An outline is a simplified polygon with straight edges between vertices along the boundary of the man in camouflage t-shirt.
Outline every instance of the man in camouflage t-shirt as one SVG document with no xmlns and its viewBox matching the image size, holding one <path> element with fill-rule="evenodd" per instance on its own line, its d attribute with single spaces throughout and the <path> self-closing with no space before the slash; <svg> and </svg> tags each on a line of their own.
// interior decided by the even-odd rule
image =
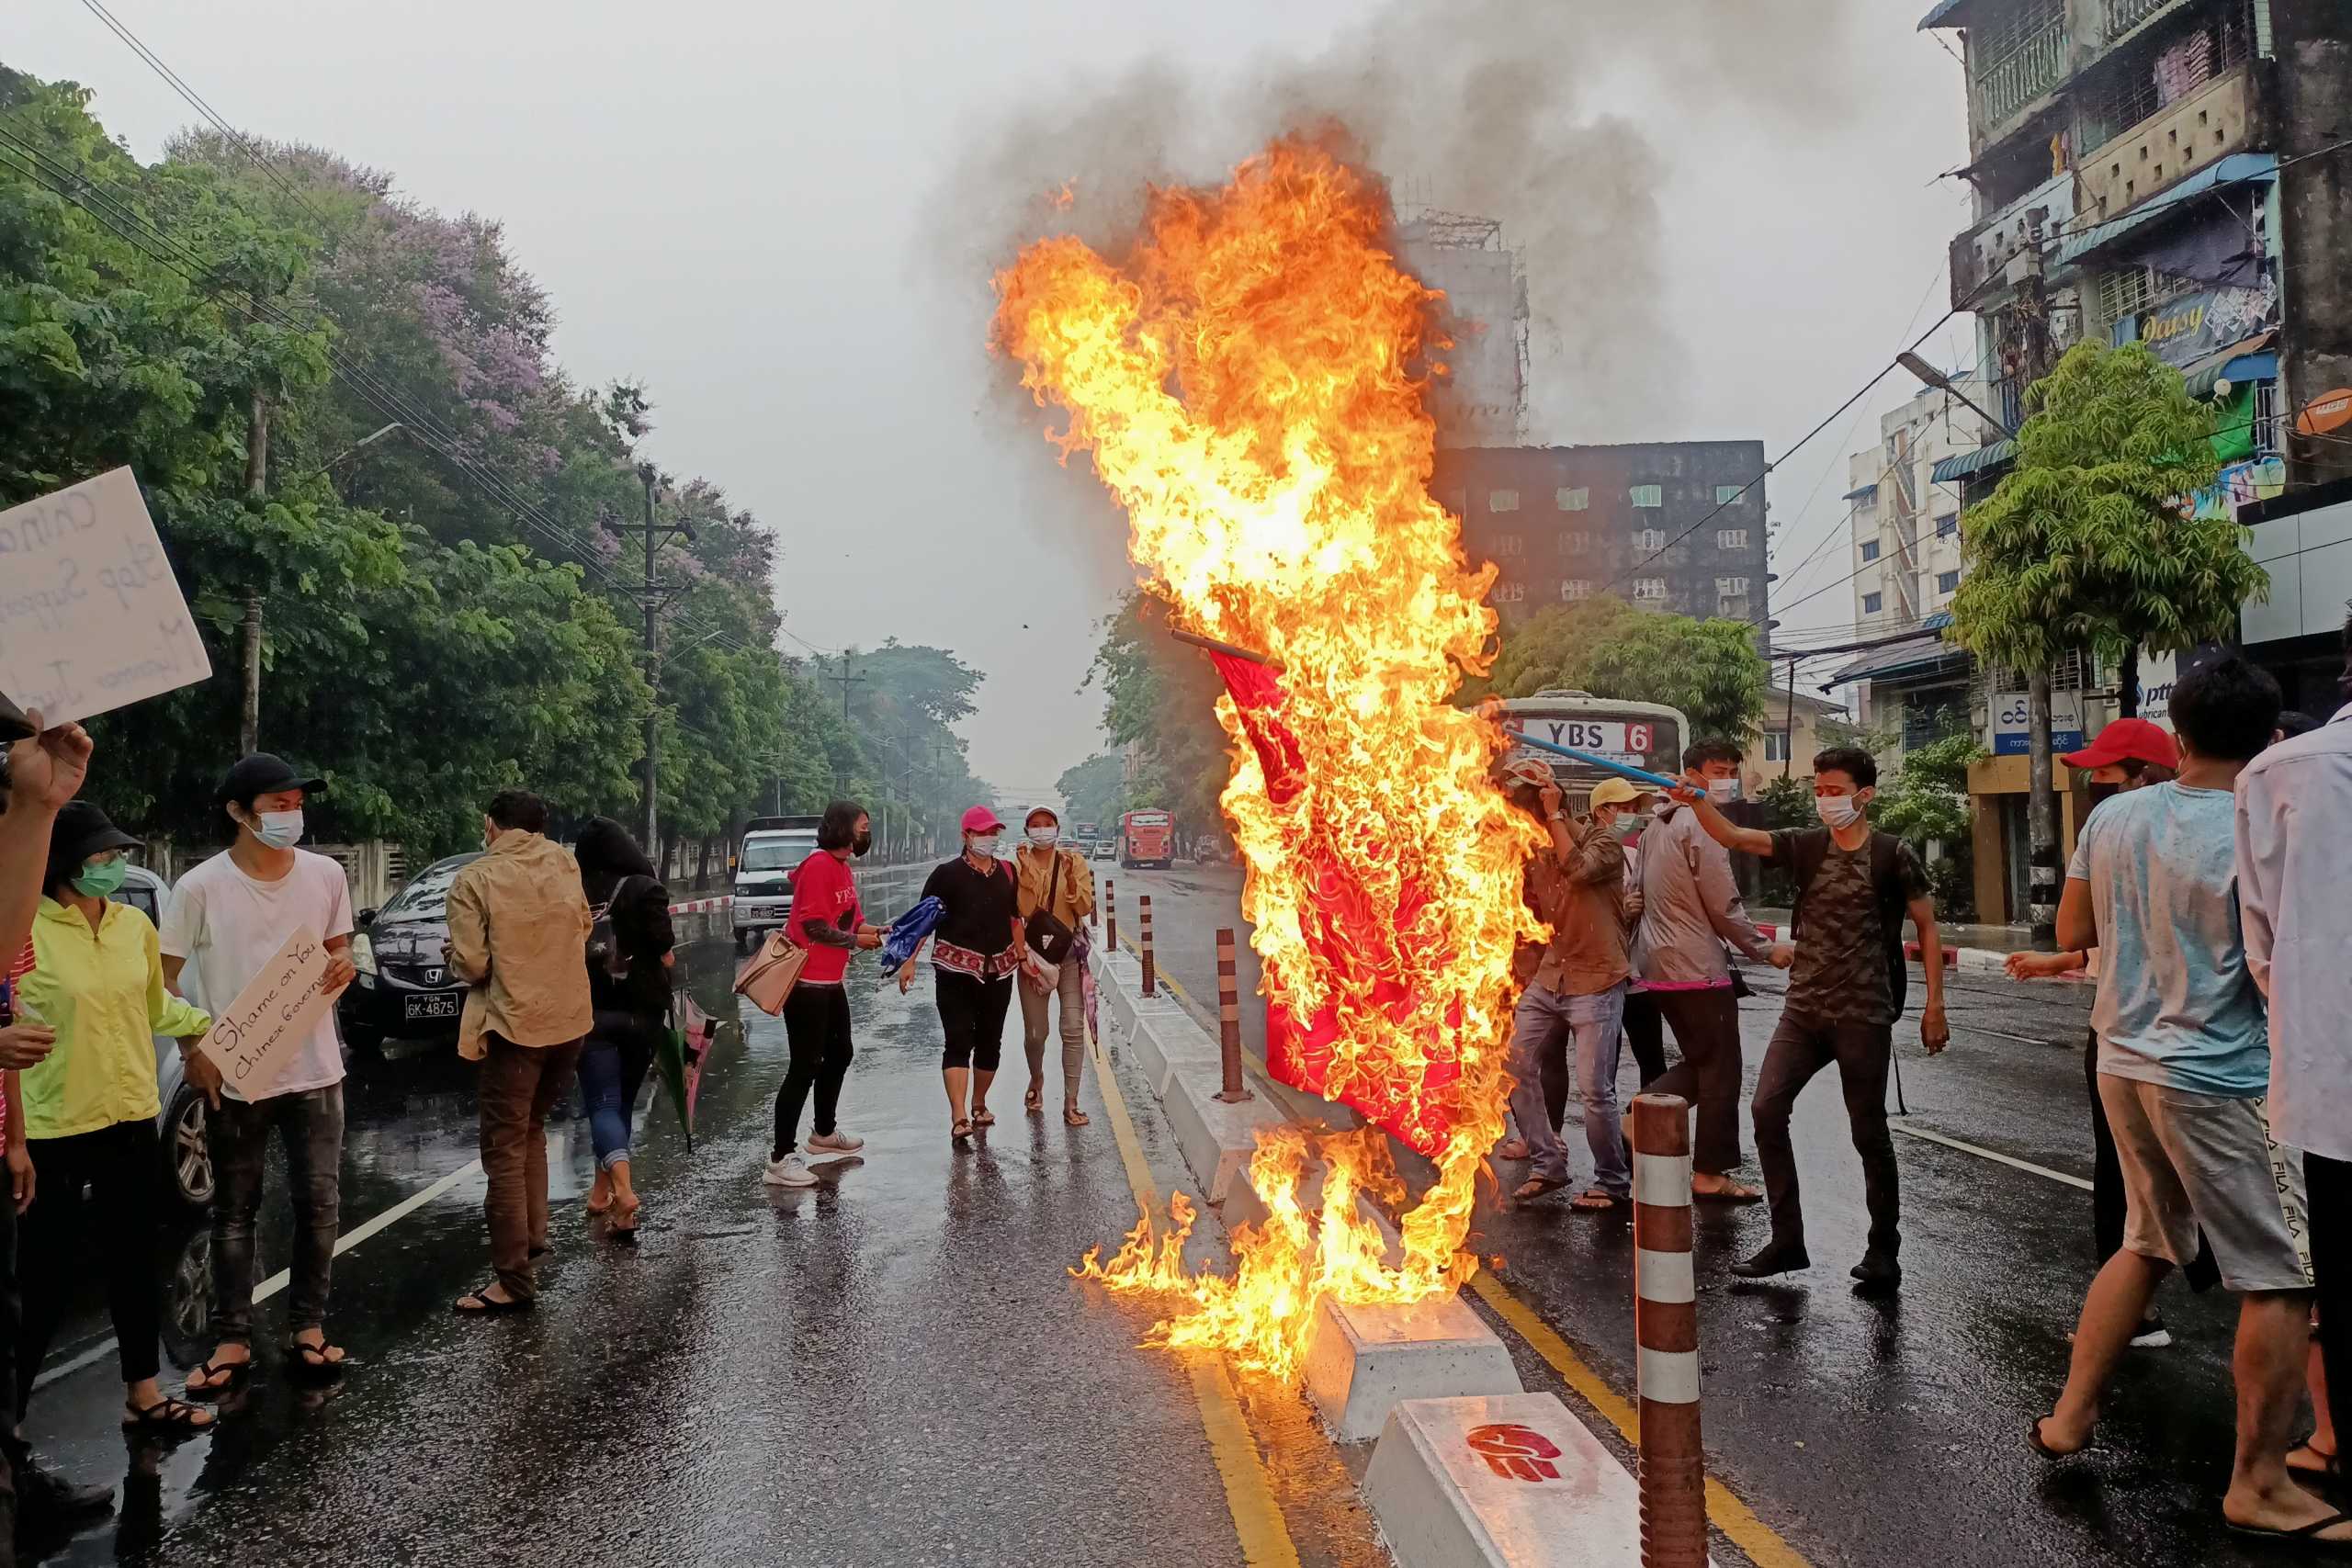
<svg viewBox="0 0 2352 1568">
<path fill-rule="evenodd" d="M 1851 1274 L 1867 1288 L 1890 1289 L 1899 1283 L 1898 1179 L 1884 1106 L 1894 1033 L 1907 980 L 1901 942 L 1903 919 L 1911 919 L 1921 942 L 1927 992 L 1920 1035 L 1930 1055 L 1950 1042 L 1943 1011 L 1940 945 L 1924 874 L 1908 846 L 1871 829 L 1863 814 L 1875 791 L 1876 763 L 1865 751 L 1838 747 L 1815 757 L 1815 799 L 1824 828 L 1768 833 L 1736 827 L 1706 804 L 1703 792 L 1677 792 L 1717 842 L 1788 866 L 1796 883 L 1795 953 L 1784 1010 L 1761 1066 L 1753 1106 L 1755 1135 L 1772 1221 L 1772 1240 L 1732 1272 L 1750 1279 L 1809 1268 L 1789 1120 L 1796 1097 L 1815 1074 L 1834 1063 L 1838 1066 L 1854 1145 L 1862 1161 L 1871 1225 L 1867 1254 Z"/>
</svg>

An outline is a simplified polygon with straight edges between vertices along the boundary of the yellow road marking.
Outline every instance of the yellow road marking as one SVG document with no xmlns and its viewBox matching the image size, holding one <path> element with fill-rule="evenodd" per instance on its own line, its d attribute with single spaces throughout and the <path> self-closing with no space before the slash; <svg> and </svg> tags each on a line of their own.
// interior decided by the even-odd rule
<svg viewBox="0 0 2352 1568">
<path fill-rule="evenodd" d="M 1253 1568 L 1296 1568 L 1300 1561 L 1221 1356 L 1198 1355 L 1188 1358 L 1191 1380 L 1204 1430 L 1246 1562 Z M 1129 1183 L 1141 1208 L 1158 1216 L 1160 1212 L 1159 1196 L 1109 1062 L 1098 1040 L 1090 1040 L 1097 1079 Z"/>
<path fill-rule="evenodd" d="M 1532 1308 L 1514 1294 L 1491 1272 L 1483 1270 L 1472 1280 L 1472 1289 L 1542 1356 L 1574 1391 L 1619 1430 L 1629 1445 L 1638 1442 L 1638 1407 L 1611 1389 Z M 1710 1475 L 1705 1483 L 1710 1521 L 1736 1544 L 1759 1568 L 1811 1568 L 1810 1561 L 1757 1516 L 1720 1481 Z"/>
</svg>

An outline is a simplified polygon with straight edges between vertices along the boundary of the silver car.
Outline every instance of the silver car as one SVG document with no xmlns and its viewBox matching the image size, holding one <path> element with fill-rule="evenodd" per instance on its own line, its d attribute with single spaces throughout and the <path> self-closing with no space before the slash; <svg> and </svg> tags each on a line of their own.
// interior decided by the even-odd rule
<svg viewBox="0 0 2352 1568">
<path fill-rule="evenodd" d="M 159 1035 L 154 1038 L 159 1103 L 158 1133 L 168 1190 L 187 1208 L 205 1208 L 214 1196 L 215 1178 L 208 1144 L 208 1104 L 202 1093 L 186 1083 L 182 1057 L 177 1040 Z M 112 900 L 138 909 L 160 927 L 169 890 L 162 876 L 142 866 L 132 866 Z"/>
</svg>

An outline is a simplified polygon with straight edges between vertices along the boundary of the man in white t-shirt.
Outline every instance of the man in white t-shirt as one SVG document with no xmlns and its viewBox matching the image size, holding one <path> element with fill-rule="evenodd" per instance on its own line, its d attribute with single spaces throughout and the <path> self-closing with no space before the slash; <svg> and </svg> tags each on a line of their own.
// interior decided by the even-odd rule
<svg viewBox="0 0 2352 1568">
<path fill-rule="evenodd" d="M 318 1021 L 296 1062 L 260 1100 L 248 1100 L 199 1052 L 185 1052 L 187 1077 L 211 1102 L 208 1141 L 215 1170 L 212 1320 L 219 1345 L 187 1380 L 190 1397 L 219 1395 L 241 1386 L 250 1371 L 255 1224 L 261 1197 L 267 1140 L 274 1128 L 287 1156 L 295 1225 L 288 1312 L 292 1353 L 301 1372 L 322 1378 L 335 1376 L 345 1352 L 327 1341 L 323 1327 L 333 1252 L 339 1230 L 339 1172 L 344 1132 L 343 1059 L 332 1010 Z M 176 991 L 188 984 L 214 1009 L 230 1005 L 294 932 L 306 928 L 323 938 L 331 956 L 327 989 L 337 994 L 356 975 L 349 950 L 353 921 L 346 877 L 336 861 L 294 848 L 302 835 L 304 798 L 324 787 L 274 755 L 256 752 L 232 766 L 216 798 L 236 831 L 232 846 L 186 874 L 175 889 L 159 933 L 165 979 Z"/>
</svg>

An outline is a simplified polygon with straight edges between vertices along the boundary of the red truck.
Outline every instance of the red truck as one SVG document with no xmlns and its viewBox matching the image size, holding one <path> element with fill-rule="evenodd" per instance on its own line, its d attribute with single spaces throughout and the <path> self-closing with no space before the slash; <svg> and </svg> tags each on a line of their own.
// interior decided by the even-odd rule
<svg viewBox="0 0 2352 1568">
<path fill-rule="evenodd" d="M 1169 813 L 1161 810 L 1139 810 L 1123 814 L 1119 827 L 1119 860 L 1122 866 L 1128 869 L 1150 866 L 1165 870 L 1172 867 L 1174 853 L 1172 821 Z"/>
</svg>

